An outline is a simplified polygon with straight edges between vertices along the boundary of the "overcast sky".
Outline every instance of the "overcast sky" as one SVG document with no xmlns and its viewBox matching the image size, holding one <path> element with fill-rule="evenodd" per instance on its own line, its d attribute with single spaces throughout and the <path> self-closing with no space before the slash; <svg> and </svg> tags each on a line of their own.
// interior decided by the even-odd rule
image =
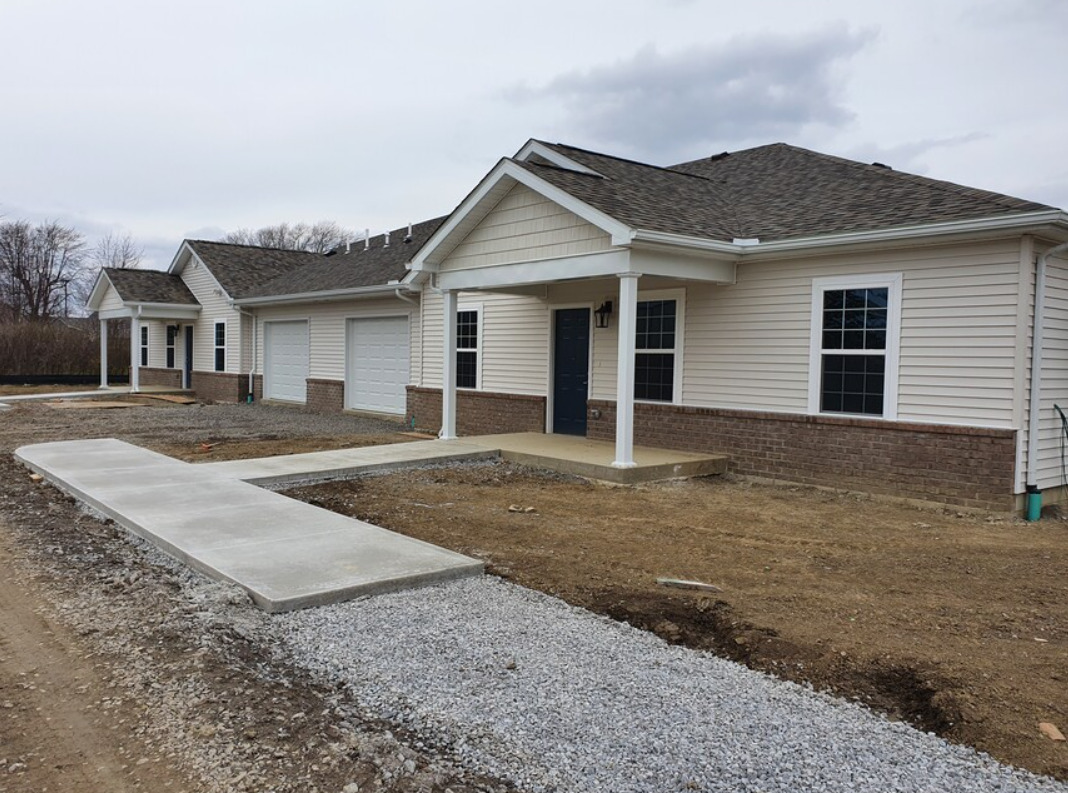
<svg viewBox="0 0 1068 793">
<path fill-rule="evenodd" d="M 0 0 L 0 214 L 7 218 L 56 219 L 75 225 L 91 239 L 106 232 L 129 233 L 145 246 L 149 266 L 167 267 L 183 237 L 216 238 L 226 231 L 289 221 L 331 220 L 373 233 L 450 212 L 500 157 L 512 155 L 532 136 L 664 165 L 777 140 L 1068 208 L 1068 105 L 1066 98 L 1068 3 L 1063 0 L 749 0 L 742 2 L 687 0 L 544 0 L 529 4 L 446 0 L 368 4 L 343 0 L 237 1 Z"/>
</svg>

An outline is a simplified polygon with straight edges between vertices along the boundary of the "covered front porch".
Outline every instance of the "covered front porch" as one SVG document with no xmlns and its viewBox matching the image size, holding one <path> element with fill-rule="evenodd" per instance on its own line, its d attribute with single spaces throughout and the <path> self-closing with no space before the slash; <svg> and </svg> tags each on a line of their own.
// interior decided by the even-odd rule
<svg viewBox="0 0 1068 793">
<path fill-rule="evenodd" d="M 169 368 L 181 369 L 181 388 L 188 390 L 191 386 L 193 332 L 193 321 L 199 316 L 199 308 L 137 305 L 98 312 L 100 331 L 100 389 L 108 389 L 108 321 L 115 319 L 130 321 L 130 360 L 129 393 L 138 393 L 142 391 L 140 372 L 142 367 L 147 367 L 151 341 L 148 330 L 148 322 L 164 328 L 166 356 L 174 356 L 168 360 Z"/>
<path fill-rule="evenodd" d="M 687 285 L 728 284 L 734 280 L 734 263 L 646 248 L 622 250 L 474 270 L 439 271 L 433 280 L 442 297 L 442 390 L 441 439 L 457 438 L 458 372 L 458 316 L 466 305 L 484 295 L 508 295 L 532 298 L 541 303 L 544 326 L 536 343 L 547 345 L 546 432 L 562 438 L 569 434 L 586 435 L 586 418 L 589 401 L 604 400 L 614 402 L 615 439 L 607 465 L 621 471 L 642 463 L 635 454 L 634 406 L 640 400 L 682 405 L 682 359 Z M 578 404 L 571 417 L 565 417 L 560 404 L 565 397 Z M 482 332 L 487 338 L 501 330 L 489 316 Z M 567 367 L 563 362 L 577 347 L 576 360 Z M 618 482 L 624 479 L 600 474 L 583 474 Z M 649 373 L 652 365 L 665 367 L 661 373 Z"/>
</svg>

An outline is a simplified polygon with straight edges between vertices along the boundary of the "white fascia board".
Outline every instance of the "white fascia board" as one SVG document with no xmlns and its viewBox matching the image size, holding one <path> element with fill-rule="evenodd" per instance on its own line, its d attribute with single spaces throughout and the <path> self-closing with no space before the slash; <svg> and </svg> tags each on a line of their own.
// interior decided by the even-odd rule
<svg viewBox="0 0 1068 793">
<path fill-rule="evenodd" d="M 111 284 L 110 280 L 102 268 L 97 275 L 90 293 L 85 302 L 86 308 L 91 311 L 96 311 L 107 289 Z"/>
<path fill-rule="evenodd" d="M 546 182 L 511 160 L 503 158 L 433 235 L 413 259 L 409 266 L 414 271 L 435 271 L 439 263 L 456 245 L 438 253 L 443 244 L 468 216 L 478 209 L 479 205 L 505 180 L 522 184 L 611 235 L 614 246 L 629 244 L 633 231 L 629 226 L 575 198 L 565 191 Z"/>
<path fill-rule="evenodd" d="M 351 299 L 357 299 L 387 295 L 394 295 L 398 290 L 406 292 L 418 292 L 400 283 L 345 289 L 328 290 L 280 295 L 248 298 L 231 301 L 233 305 L 241 307 L 283 305 L 314 302 L 330 302 Z"/>
<path fill-rule="evenodd" d="M 112 319 L 130 318 L 136 313 L 135 309 L 129 308 L 123 308 L 119 309 L 111 309 L 98 312 L 98 318 L 103 320 Z"/>
<path fill-rule="evenodd" d="M 644 275 L 665 277 L 674 279 L 723 284 L 735 284 L 737 256 L 726 258 L 699 257 L 687 252 L 683 253 L 660 249 L 651 250 L 641 249 L 632 249 L 630 261 L 630 270 Z"/>
<path fill-rule="evenodd" d="M 539 260 L 441 272 L 437 274 L 435 286 L 443 290 L 474 290 L 488 288 L 528 285 L 588 278 L 609 277 L 630 271 L 630 251 L 618 250 L 598 253 Z"/>
<path fill-rule="evenodd" d="M 531 138 L 512 159 L 520 161 L 528 161 L 531 156 L 538 156 L 561 168 L 587 174 L 602 176 L 598 172 L 564 155 L 541 142 Z"/>
<path fill-rule="evenodd" d="M 141 318 L 158 319 L 195 319 L 199 317 L 201 308 L 197 306 L 190 306 L 186 304 L 146 304 L 133 304 L 130 309 L 141 308 L 138 314 Z"/>
<path fill-rule="evenodd" d="M 653 247 L 665 247 L 673 249 L 683 248 L 698 252 L 709 253 L 718 253 L 730 256 L 736 256 L 745 250 L 757 246 L 749 245 L 740 245 L 735 243 L 663 232 L 644 230 L 638 230 L 633 233 L 632 238 L 634 244 L 639 246 L 643 244 Z"/>
<path fill-rule="evenodd" d="M 184 265 L 190 256 L 195 255 L 187 239 L 183 241 L 173 258 L 166 272 L 170 274 L 180 274 L 180 270 L 184 269 Z M 183 262 L 183 254 L 185 254 Z"/>
<path fill-rule="evenodd" d="M 736 247 L 739 254 L 747 257 L 761 254 L 788 253 L 832 247 L 888 242 L 900 242 L 966 234 L 1003 231 L 1016 231 L 1021 233 L 1041 227 L 1061 227 L 1062 232 L 1068 232 L 1068 214 L 1058 209 L 1015 215 L 899 227 L 889 229 L 854 232 L 769 242 Z"/>
</svg>

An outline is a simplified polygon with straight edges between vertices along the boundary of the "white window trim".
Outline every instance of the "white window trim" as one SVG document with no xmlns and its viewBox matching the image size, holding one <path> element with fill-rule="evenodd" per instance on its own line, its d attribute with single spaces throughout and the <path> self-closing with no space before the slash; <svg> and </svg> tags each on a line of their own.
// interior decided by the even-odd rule
<svg viewBox="0 0 1068 793">
<path fill-rule="evenodd" d="M 902 273 L 813 278 L 812 285 L 810 328 L 810 348 L 808 414 L 814 415 L 840 416 L 892 421 L 897 420 L 898 406 L 900 348 L 902 297 Z M 854 289 L 852 288 L 888 288 L 889 302 L 887 336 L 885 352 L 884 399 L 882 416 L 867 414 L 825 413 L 820 411 L 820 395 L 822 364 L 822 318 L 824 292 L 830 290 Z M 860 350 L 856 354 L 864 354 L 868 351 Z"/>
<path fill-rule="evenodd" d="M 457 303 L 457 316 L 460 312 L 469 311 L 476 312 L 477 331 L 476 340 L 477 347 L 474 351 L 476 355 L 476 384 L 474 388 L 457 386 L 457 391 L 481 391 L 483 387 L 483 354 L 484 332 L 484 303 Z M 471 352 L 470 348 L 461 348 L 457 347 L 457 352 Z"/>
<path fill-rule="evenodd" d="M 226 372 L 228 363 L 228 333 L 227 320 L 223 319 L 213 321 L 212 326 L 212 346 L 211 371 L 220 372 Z M 217 350 L 223 349 L 223 370 L 216 369 Z M 224 325 L 223 337 L 224 345 L 217 345 L 217 330 L 219 325 Z"/>
<path fill-rule="evenodd" d="M 170 357 L 172 362 L 171 366 L 165 368 L 178 369 L 177 341 L 180 331 L 180 326 L 166 325 L 164 329 L 165 352 L 164 363 L 166 364 L 168 355 L 166 354 L 170 352 Z M 174 328 L 173 337 L 169 328 Z"/>
<path fill-rule="evenodd" d="M 150 363 L 150 345 L 151 335 L 149 326 L 146 322 L 140 325 L 139 334 L 139 356 L 140 366 L 144 367 L 148 367 Z"/>
<path fill-rule="evenodd" d="M 673 376 L 672 401 L 634 399 L 636 404 L 669 405 L 683 405 L 683 351 L 685 347 L 685 306 L 686 288 L 659 289 L 660 290 L 638 291 L 637 302 L 664 300 L 674 300 L 676 304 L 676 320 L 675 347 L 671 352 L 675 355 Z M 658 353 L 669 352 L 665 350 L 642 350 L 635 347 L 635 354 L 643 352 Z"/>
</svg>

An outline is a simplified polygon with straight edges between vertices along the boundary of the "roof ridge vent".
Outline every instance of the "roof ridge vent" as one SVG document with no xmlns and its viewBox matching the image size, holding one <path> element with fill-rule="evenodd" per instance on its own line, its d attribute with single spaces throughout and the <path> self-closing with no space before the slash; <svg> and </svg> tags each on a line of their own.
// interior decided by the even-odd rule
<svg viewBox="0 0 1068 793">
<path fill-rule="evenodd" d="M 871 166 L 888 170 L 893 170 L 892 166 L 876 161 L 871 163 Z"/>
<path fill-rule="evenodd" d="M 725 151 L 718 154 L 712 155 L 708 157 L 708 161 L 713 162 L 721 160 L 726 158 L 730 156 L 730 152 Z"/>
</svg>

